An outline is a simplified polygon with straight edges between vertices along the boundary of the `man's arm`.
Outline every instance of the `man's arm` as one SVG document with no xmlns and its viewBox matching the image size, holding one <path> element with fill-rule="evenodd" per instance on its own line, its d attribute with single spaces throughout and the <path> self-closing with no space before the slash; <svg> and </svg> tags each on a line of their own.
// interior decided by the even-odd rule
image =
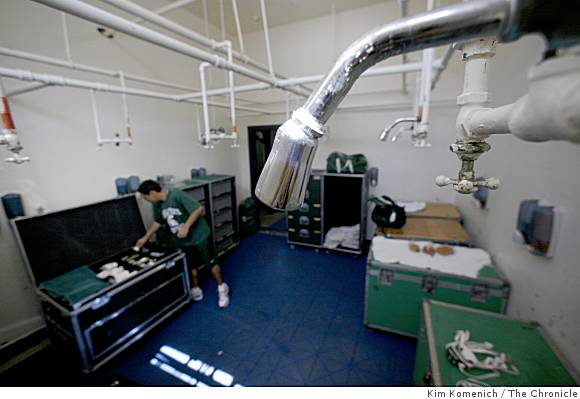
<svg viewBox="0 0 580 399">
<path fill-rule="evenodd" d="M 177 236 L 180 238 L 183 238 L 187 236 L 191 227 L 199 218 L 202 214 L 203 212 L 203 208 L 204 207 L 200 206 L 198 208 L 191 213 L 186 221 L 183 225 L 178 232 Z"/>
<path fill-rule="evenodd" d="M 157 222 L 153 222 L 153 223 L 149 228 L 144 236 L 139 239 L 136 244 L 137 247 L 142 247 L 151 237 L 156 231 L 160 228 L 161 224 Z"/>
</svg>

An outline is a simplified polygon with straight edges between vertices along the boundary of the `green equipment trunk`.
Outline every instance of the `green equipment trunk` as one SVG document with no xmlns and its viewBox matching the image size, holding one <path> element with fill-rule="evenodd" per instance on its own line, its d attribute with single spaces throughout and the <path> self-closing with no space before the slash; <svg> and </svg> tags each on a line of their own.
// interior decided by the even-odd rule
<svg viewBox="0 0 580 399">
<path fill-rule="evenodd" d="M 368 327 L 397 333 L 417 338 L 420 326 L 421 306 L 423 299 L 433 299 L 494 312 L 504 313 L 506 309 L 510 288 L 509 283 L 496 266 L 488 265 L 480 269 L 476 278 L 469 277 L 456 274 L 449 274 L 430 269 L 418 268 L 397 263 L 382 263 L 374 259 L 372 248 L 367 259 L 365 298 L 365 323 Z"/>
<path fill-rule="evenodd" d="M 470 340 L 477 342 L 491 342 L 494 346 L 493 350 L 510 355 L 512 364 L 518 368 L 520 375 L 512 375 L 501 372 L 498 377 L 481 380 L 486 384 L 493 386 L 575 386 L 580 381 L 572 366 L 557 349 L 550 338 L 538 323 L 517 320 L 498 314 L 436 301 L 426 300 L 423 304 L 421 333 L 418 341 L 414 374 L 414 384 L 420 386 L 456 386 L 459 382 L 469 378 L 447 359 L 446 344 L 453 341 L 457 330 L 470 330 Z M 471 371 L 470 374 L 478 374 L 478 371 Z"/>
</svg>

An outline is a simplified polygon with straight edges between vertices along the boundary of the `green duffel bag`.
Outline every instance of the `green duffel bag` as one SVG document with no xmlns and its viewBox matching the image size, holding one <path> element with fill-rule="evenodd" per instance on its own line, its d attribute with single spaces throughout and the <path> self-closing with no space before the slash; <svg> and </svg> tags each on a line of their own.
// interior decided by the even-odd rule
<svg viewBox="0 0 580 399">
<path fill-rule="evenodd" d="M 332 152 L 327 158 L 327 165 L 326 169 L 328 173 L 362 174 L 366 173 L 368 166 L 367 160 L 364 154 L 357 154 L 349 155 L 339 152 Z"/>
</svg>

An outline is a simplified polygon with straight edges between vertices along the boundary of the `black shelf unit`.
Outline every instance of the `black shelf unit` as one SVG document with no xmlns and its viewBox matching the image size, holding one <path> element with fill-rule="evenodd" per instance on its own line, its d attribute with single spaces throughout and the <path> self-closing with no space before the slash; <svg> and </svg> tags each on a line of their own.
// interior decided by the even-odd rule
<svg viewBox="0 0 580 399">
<path fill-rule="evenodd" d="M 211 231 L 211 240 L 216 258 L 229 252 L 239 244 L 239 230 L 237 214 L 235 183 L 235 177 L 230 175 L 215 175 L 200 176 L 182 183 L 177 188 L 181 189 L 205 206 L 206 212 L 205 216 Z"/>
<path fill-rule="evenodd" d="M 361 255 L 365 238 L 368 213 L 367 200 L 368 202 L 369 183 L 368 174 L 345 174 L 327 173 L 321 170 L 313 170 L 309 179 L 304 205 L 298 210 L 287 212 L 288 238 L 288 243 L 292 245 L 302 245 L 321 249 L 325 249 Z M 324 247 L 324 239 L 329 230 L 334 227 L 352 226 L 360 223 L 359 246 L 358 250 L 341 247 L 331 249 Z"/>
</svg>

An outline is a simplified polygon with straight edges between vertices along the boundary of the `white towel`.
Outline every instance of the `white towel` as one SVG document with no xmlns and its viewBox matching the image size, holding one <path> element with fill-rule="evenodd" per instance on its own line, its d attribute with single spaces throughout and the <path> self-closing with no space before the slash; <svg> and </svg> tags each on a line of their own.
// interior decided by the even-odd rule
<svg viewBox="0 0 580 399">
<path fill-rule="evenodd" d="M 420 252 L 414 252 L 410 250 L 409 244 L 414 242 L 421 247 L 431 244 L 436 246 L 442 244 L 436 244 L 426 241 L 413 241 L 398 239 L 390 239 L 380 236 L 375 236 L 372 241 L 371 249 L 373 258 L 377 261 L 383 263 L 398 263 L 413 267 L 440 271 L 446 273 L 460 275 L 475 278 L 482 267 L 492 264 L 489 254 L 483 249 L 452 246 L 455 254 L 444 256 L 436 253 L 434 256 Z"/>
<path fill-rule="evenodd" d="M 324 247 L 333 249 L 339 247 L 337 246 L 342 246 L 346 248 L 358 250 L 359 248 L 360 224 L 352 226 L 346 226 L 331 228 L 326 235 L 324 243 Z"/>
</svg>

